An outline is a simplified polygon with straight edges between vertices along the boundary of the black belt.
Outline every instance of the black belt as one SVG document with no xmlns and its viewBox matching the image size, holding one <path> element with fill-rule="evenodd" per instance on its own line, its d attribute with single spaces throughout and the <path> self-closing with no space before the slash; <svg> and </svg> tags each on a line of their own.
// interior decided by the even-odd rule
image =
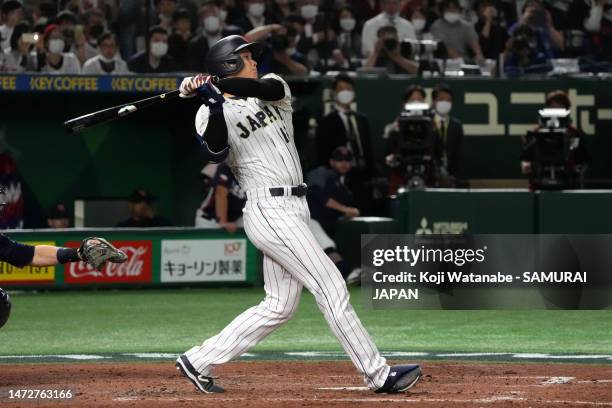
<svg viewBox="0 0 612 408">
<path fill-rule="evenodd" d="M 307 193 L 307 189 L 308 189 L 306 184 L 302 184 L 298 186 L 292 186 L 288 195 L 294 196 L 301 197 L 305 196 Z M 271 196 L 284 196 L 285 194 L 285 188 L 281 187 L 276 187 L 272 188 L 269 188 L 269 189 Z"/>
</svg>

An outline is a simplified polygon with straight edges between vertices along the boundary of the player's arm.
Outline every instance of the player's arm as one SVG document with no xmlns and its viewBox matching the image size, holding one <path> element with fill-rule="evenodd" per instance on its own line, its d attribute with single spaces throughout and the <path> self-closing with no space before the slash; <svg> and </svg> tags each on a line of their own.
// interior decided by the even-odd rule
<svg viewBox="0 0 612 408">
<path fill-rule="evenodd" d="M 267 78 L 257 79 L 237 77 L 230 77 L 228 78 L 220 79 L 216 85 L 222 92 L 241 97 L 254 97 L 266 101 L 277 101 L 283 99 L 285 96 L 285 90 L 282 82 L 273 78 Z"/>
</svg>

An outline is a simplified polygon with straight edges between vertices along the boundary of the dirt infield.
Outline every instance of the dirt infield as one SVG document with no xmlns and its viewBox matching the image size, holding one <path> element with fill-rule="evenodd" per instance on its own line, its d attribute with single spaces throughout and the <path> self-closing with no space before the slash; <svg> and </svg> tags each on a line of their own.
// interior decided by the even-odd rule
<svg viewBox="0 0 612 408">
<path fill-rule="evenodd" d="M 12 407 L 74 406 L 95 407 L 230 407 L 347 407 L 389 407 L 404 406 L 427 407 L 481 407 L 485 406 L 538 407 L 612 407 L 612 365 L 528 364 L 499 364 L 436 362 L 423 362 L 424 377 L 411 392 L 397 395 L 376 394 L 366 389 L 350 363 L 345 361 L 305 362 L 280 361 L 276 362 L 231 362 L 217 369 L 218 383 L 227 389 L 225 394 L 204 395 L 197 393 L 192 385 L 177 373 L 172 363 L 139 363 L 0 365 L 1 406 Z M 6 396 L 9 389 L 72 389 L 76 391 L 74 399 L 53 402 L 37 400 L 10 401 Z"/>
</svg>

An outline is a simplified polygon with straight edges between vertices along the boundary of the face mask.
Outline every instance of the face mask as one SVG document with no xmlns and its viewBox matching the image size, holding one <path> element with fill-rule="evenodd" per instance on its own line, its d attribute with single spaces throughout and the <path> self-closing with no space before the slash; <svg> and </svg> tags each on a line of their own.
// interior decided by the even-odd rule
<svg viewBox="0 0 612 408">
<path fill-rule="evenodd" d="M 426 24 L 426 20 L 424 19 L 420 19 L 420 18 L 418 19 L 414 19 L 411 21 L 414 27 L 417 32 L 421 32 L 424 28 Z"/>
<path fill-rule="evenodd" d="M 291 56 L 295 54 L 297 50 L 295 49 L 297 48 L 287 48 L 286 51 L 287 54 Z"/>
<path fill-rule="evenodd" d="M 158 58 L 160 58 L 166 55 L 168 48 L 168 44 L 165 42 L 152 42 L 150 45 L 150 50 L 152 55 Z"/>
<path fill-rule="evenodd" d="M 336 100 L 338 103 L 347 105 L 351 103 L 354 99 L 355 93 L 354 95 L 354 91 L 348 90 L 342 90 L 336 94 Z"/>
<path fill-rule="evenodd" d="M 262 16 L 264 14 L 265 10 L 265 5 L 262 3 L 253 3 L 248 6 L 248 13 L 252 16 L 258 18 Z"/>
<path fill-rule="evenodd" d="M 102 69 L 107 73 L 111 73 L 115 68 L 115 61 L 113 60 L 106 62 L 102 60 L 100 64 Z"/>
<path fill-rule="evenodd" d="M 355 28 L 356 22 L 354 18 L 343 18 L 339 20 L 340 27 L 345 31 L 351 31 Z"/>
<path fill-rule="evenodd" d="M 99 59 L 105 63 L 109 63 L 114 62 L 114 54 L 113 57 L 109 58 L 104 57 L 104 55 L 103 54 L 99 54 Z"/>
<path fill-rule="evenodd" d="M 50 39 L 48 43 L 48 48 L 50 53 L 53 53 L 58 54 L 62 52 L 63 52 L 65 43 L 63 39 Z"/>
<path fill-rule="evenodd" d="M 437 113 L 442 116 L 446 116 L 450 111 L 452 107 L 452 103 L 447 101 L 438 101 L 435 106 L 436 110 Z"/>
<path fill-rule="evenodd" d="M 220 9 L 218 15 L 219 15 L 219 19 L 224 22 L 226 19 L 227 15 L 227 11 L 223 9 Z"/>
<path fill-rule="evenodd" d="M 215 33 L 219 31 L 220 27 L 220 18 L 216 16 L 207 16 L 203 21 L 204 26 L 205 30 L 211 33 Z"/>
<path fill-rule="evenodd" d="M 460 14 L 452 12 L 445 12 L 444 15 L 444 21 L 445 19 L 448 23 L 452 24 L 460 20 Z"/>
<path fill-rule="evenodd" d="M 300 10 L 302 17 L 303 17 L 308 20 L 314 18 L 318 13 L 318 6 L 314 5 L 303 5 Z"/>
</svg>

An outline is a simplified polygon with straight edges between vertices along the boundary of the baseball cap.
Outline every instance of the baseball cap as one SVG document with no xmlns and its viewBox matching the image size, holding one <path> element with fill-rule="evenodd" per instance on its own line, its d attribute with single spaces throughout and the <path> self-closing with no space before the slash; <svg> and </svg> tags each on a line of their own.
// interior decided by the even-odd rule
<svg viewBox="0 0 612 408">
<path fill-rule="evenodd" d="M 138 202 L 142 202 L 151 203 L 155 201 L 156 197 L 146 190 L 142 189 L 138 189 L 133 192 L 129 198 L 129 202 L 135 203 Z"/>
<path fill-rule="evenodd" d="M 351 152 L 347 147 L 343 146 L 339 146 L 334 149 L 334 150 L 331 155 L 330 159 L 337 161 L 351 161 L 353 160 L 353 156 Z"/>
</svg>

